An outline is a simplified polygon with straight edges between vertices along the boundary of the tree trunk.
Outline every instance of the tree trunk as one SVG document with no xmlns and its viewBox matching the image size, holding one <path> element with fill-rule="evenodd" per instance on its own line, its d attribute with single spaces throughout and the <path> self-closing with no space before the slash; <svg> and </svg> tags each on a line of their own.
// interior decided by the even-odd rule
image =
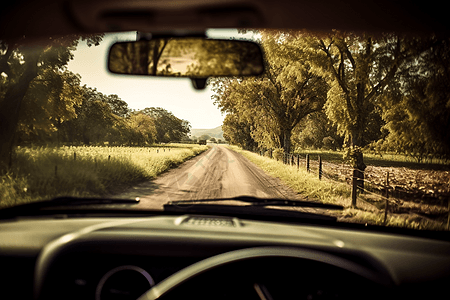
<svg viewBox="0 0 450 300">
<path fill-rule="evenodd" d="M 362 189 L 364 188 L 364 171 L 366 167 L 363 160 L 363 153 L 361 150 L 362 139 L 362 135 L 361 128 L 355 128 L 351 133 L 352 158 L 353 163 L 353 167 L 355 170 L 354 175 L 357 179 L 357 186 Z"/>
<path fill-rule="evenodd" d="M 0 149 L 0 170 L 6 170 L 9 165 L 11 165 L 11 158 L 14 145 L 15 136 L 19 120 L 21 104 L 31 82 L 37 75 L 37 63 L 40 52 L 36 51 L 30 51 L 30 53 L 24 54 L 25 61 L 27 66 L 23 74 L 15 84 L 11 83 L 6 91 L 4 99 L 0 103 L 0 142 L 1 140 Z"/>
<path fill-rule="evenodd" d="M 291 149 L 291 140 L 292 130 L 286 129 L 285 129 L 281 132 L 283 132 L 283 140 L 282 146 L 284 150 L 285 153 L 290 153 Z"/>
</svg>

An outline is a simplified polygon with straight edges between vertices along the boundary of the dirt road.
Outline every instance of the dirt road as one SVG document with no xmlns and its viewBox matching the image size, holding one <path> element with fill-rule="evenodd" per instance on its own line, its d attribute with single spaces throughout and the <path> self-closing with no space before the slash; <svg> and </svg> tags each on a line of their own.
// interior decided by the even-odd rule
<svg viewBox="0 0 450 300">
<path fill-rule="evenodd" d="M 278 198 L 301 199 L 295 192 L 281 182 L 278 178 L 274 178 L 266 174 L 259 168 L 241 155 L 221 145 L 215 145 L 204 153 L 163 174 L 154 180 L 141 184 L 115 197 L 122 198 L 132 198 L 139 197 L 141 202 L 137 207 L 148 209 L 162 209 L 164 204 L 170 201 L 181 200 L 224 198 L 246 195 L 264 198 L 274 197 Z"/>
</svg>

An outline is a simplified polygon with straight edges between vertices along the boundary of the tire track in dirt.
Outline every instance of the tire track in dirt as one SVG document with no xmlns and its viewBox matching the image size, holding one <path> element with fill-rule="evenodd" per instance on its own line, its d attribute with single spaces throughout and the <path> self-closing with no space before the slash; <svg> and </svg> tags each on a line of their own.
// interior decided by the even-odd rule
<svg viewBox="0 0 450 300">
<path fill-rule="evenodd" d="M 162 209 L 164 204 L 170 201 L 227 198 L 239 196 L 252 196 L 262 198 L 305 199 L 283 183 L 280 179 L 269 176 L 261 169 L 241 155 L 221 145 L 214 145 L 209 150 L 182 164 L 178 168 L 167 171 L 155 179 L 136 186 L 122 193 L 115 196 L 115 198 L 134 198 L 139 197 L 141 201 L 135 208 L 148 209 Z M 231 204 L 235 205 L 241 202 L 227 201 L 220 204 Z M 294 208 L 298 210 L 312 212 L 309 209 Z"/>
</svg>

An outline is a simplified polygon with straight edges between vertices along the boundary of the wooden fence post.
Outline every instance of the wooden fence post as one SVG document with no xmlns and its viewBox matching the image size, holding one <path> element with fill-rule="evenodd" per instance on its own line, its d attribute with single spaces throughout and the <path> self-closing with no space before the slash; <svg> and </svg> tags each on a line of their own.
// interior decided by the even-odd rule
<svg viewBox="0 0 450 300">
<path fill-rule="evenodd" d="M 299 170 L 299 166 L 300 156 L 301 155 L 297 154 L 297 170 Z"/>
<path fill-rule="evenodd" d="M 448 200 L 448 215 L 447 226 L 447 230 L 450 230 L 450 197 Z"/>
<path fill-rule="evenodd" d="M 73 156 L 74 158 L 74 162 L 76 159 L 76 152 L 75 151 Z"/>
<path fill-rule="evenodd" d="M 322 178 L 322 161 L 321 156 L 318 157 L 319 161 L 319 173 L 318 171 L 319 175 L 319 180 L 323 179 Z"/>
<path fill-rule="evenodd" d="M 306 154 L 306 166 L 307 172 L 310 172 L 310 165 L 309 154 Z"/>
<path fill-rule="evenodd" d="M 357 189 L 358 180 L 357 179 L 357 174 L 358 170 L 356 168 L 353 170 L 352 183 L 352 190 L 351 194 L 352 202 L 352 207 L 356 207 Z"/>
<path fill-rule="evenodd" d="M 387 172 L 385 187 L 385 198 L 386 196 L 385 205 L 385 211 L 384 220 L 384 224 L 386 224 L 387 220 L 388 204 L 388 200 L 389 192 L 388 194 L 389 184 L 389 172 Z"/>
</svg>

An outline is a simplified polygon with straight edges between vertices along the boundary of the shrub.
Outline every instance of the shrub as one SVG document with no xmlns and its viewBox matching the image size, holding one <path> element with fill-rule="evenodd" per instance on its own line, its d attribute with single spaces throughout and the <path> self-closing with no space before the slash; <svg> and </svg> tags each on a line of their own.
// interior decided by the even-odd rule
<svg viewBox="0 0 450 300">
<path fill-rule="evenodd" d="M 284 149 L 282 148 L 277 148 L 273 150 L 273 158 L 277 160 L 278 161 L 283 160 L 284 154 Z"/>
</svg>

